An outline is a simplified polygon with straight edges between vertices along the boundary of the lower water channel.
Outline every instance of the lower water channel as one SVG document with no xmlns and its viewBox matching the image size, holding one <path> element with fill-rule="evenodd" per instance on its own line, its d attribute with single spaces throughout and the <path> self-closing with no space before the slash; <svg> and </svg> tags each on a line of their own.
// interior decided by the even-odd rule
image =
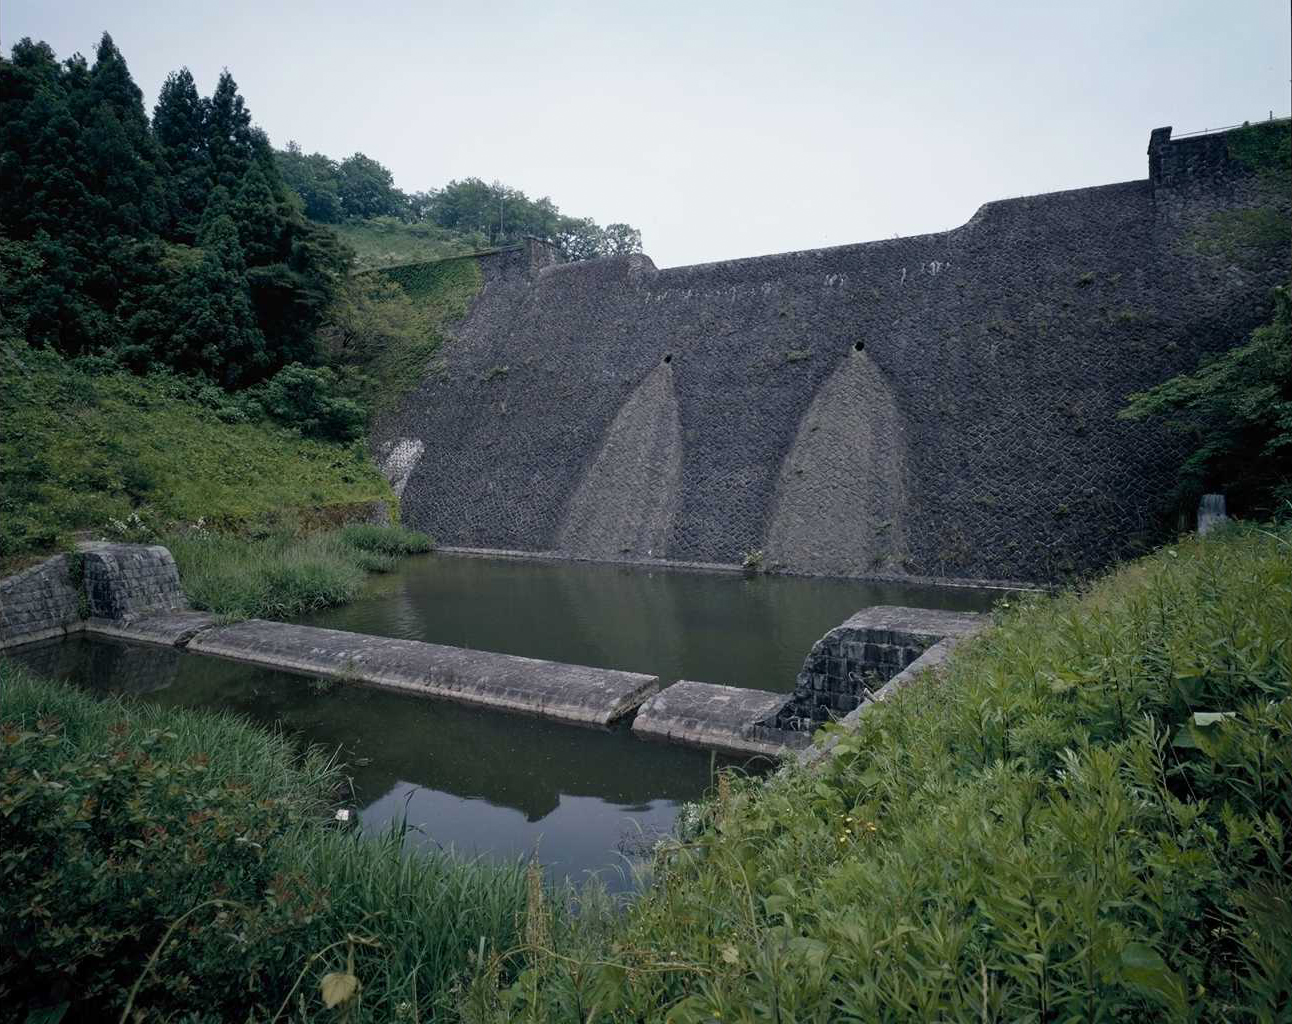
<svg viewBox="0 0 1292 1024">
<path fill-rule="evenodd" d="M 462 854 L 514 858 L 536 854 L 551 874 L 579 878 L 595 870 L 612 890 L 629 886 L 626 863 L 656 838 L 671 831 L 680 804 L 701 797 L 711 783 L 714 759 L 702 751 L 635 740 L 624 725 L 609 732 L 315 680 L 165 648 L 76 637 L 7 652 L 34 670 L 100 692 L 129 693 L 161 705 L 232 710 L 260 724 L 341 752 L 364 830 L 380 831 L 406 816 L 412 841 L 452 848 Z M 985 611 L 996 596 L 985 591 L 820 579 L 654 570 L 602 565 L 431 555 L 406 560 L 396 572 L 373 579 L 360 600 L 297 620 L 313 625 L 658 675 L 664 687 L 679 678 L 787 692 L 809 648 L 821 635 L 861 608 L 878 604 Z"/>
</svg>

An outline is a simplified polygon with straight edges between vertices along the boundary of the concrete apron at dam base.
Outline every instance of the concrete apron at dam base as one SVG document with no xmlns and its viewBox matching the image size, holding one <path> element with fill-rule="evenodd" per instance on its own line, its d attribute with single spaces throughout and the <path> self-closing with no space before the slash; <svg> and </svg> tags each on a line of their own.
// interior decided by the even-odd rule
<svg viewBox="0 0 1292 1024">
<path fill-rule="evenodd" d="M 845 715 L 850 719 L 944 657 L 950 645 L 980 628 L 982 616 L 880 606 L 863 610 L 822 638 L 809 654 L 791 695 L 683 680 L 661 691 L 658 676 L 545 661 L 491 652 L 255 619 L 234 622 L 188 607 L 171 554 L 165 547 L 95 542 L 79 545 L 75 555 L 59 555 L 0 582 L 0 649 L 77 632 L 184 649 L 263 667 L 601 728 L 637 712 L 631 730 L 641 738 L 712 749 L 729 755 L 779 757 L 809 748 L 814 727 Z"/>
</svg>

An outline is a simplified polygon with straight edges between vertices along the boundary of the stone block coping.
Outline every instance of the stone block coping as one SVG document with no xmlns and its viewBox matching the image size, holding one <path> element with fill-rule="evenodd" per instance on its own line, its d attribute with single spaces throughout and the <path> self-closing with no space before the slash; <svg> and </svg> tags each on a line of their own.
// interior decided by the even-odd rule
<svg viewBox="0 0 1292 1024">
<path fill-rule="evenodd" d="M 557 663 L 510 655 L 253 619 L 202 630 L 187 643 L 188 650 L 273 668 L 315 675 L 381 688 L 527 714 L 583 725 L 607 726 L 635 709 L 660 686 L 657 676 Z"/>
<path fill-rule="evenodd" d="M 761 720 L 773 717 L 786 702 L 789 695 L 681 679 L 654 696 L 640 707 L 632 727 L 633 734 L 644 738 L 709 749 L 732 755 L 779 757 L 810 742 L 810 734 L 789 732 L 760 725 Z"/>
<path fill-rule="evenodd" d="M 914 608 L 898 606 L 878 605 L 860 610 L 839 626 L 837 630 L 869 631 L 872 642 L 896 645 L 930 645 L 943 638 L 968 636 L 982 627 L 984 619 L 980 613 Z"/>
</svg>

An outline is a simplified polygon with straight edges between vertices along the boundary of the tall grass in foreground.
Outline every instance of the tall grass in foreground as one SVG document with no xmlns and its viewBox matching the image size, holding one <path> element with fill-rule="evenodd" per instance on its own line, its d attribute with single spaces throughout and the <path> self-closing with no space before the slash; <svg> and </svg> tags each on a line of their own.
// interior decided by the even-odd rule
<svg viewBox="0 0 1292 1024">
<path fill-rule="evenodd" d="M 622 918 L 577 916 L 554 930 L 559 959 L 535 942 L 513 960 L 526 966 L 514 983 L 500 985 L 491 969 L 479 971 L 461 1007 L 468 1020 L 699 1021 L 1286 1021 L 1292 1018 L 1292 596 L 1292 527 L 1242 527 L 1173 545 L 1076 591 L 1002 608 L 993 629 L 958 650 L 943 679 L 916 684 L 869 713 L 819 770 L 792 766 L 767 783 L 737 780 L 720 787 L 698 834 L 659 852 L 652 885 Z"/>
<path fill-rule="evenodd" d="M 205 531 L 176 532 L 162 538 L 176 559 L 185 592 L 195 607 L 237 617 L 285 618 L 350 601 L 361 591 L 367 572 L 387 572 L 394 568 L 397 556 L 431 550 L 432 542 L 424 534 L 394 526 L 353 526 L 304 536 L 286 530 L 258 538 Z"/>
<path fill-rule="evenodd" d="M 359 985 L 345 1005 L 348 1021 L 447 1020 L 454 985 L 480 952 L 516 946 L 529 893 L 523 866 L 460 860 L 436 850 L 407 851 L 398 831 L 371 841 L 328 823 L 327 812 L 341 778 L 337 767 L 317 751 L 295 752 L 289 742 L 228 715 L 160 708 L 116 699 L 101 701 L 57 683 L 38 681 L 0 659 L 0 988 L 3 1019 L 40 1019 L 39 1010 L 66 1008 L 65 1022 L 115 1020 L 132 997 L 132 1021 L 326 1020 L 322 984 L 325 975 L 354 976 Z"/>
</svg>

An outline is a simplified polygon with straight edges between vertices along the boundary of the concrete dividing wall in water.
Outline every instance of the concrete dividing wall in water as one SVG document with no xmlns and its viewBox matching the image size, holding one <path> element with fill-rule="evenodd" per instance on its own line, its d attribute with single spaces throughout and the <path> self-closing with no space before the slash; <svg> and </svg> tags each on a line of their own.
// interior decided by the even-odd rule
<svg viewBox="0 0 1292 1024">
<path fill-rule="evenodd" d="M 1285 281 L 1292 265 L 1285 231 L 1243 233 L 1243 224 L 1287 221 L 1290 201 L 1283 183 L 1234 156 L 1233 133 L 1172 140 L 1168 130 L 1152 134 L 1148 179 L 986 204 L 960 228 L 930 235 L 663 270 L 641 255 L 563 265 L 540 245 L 481 259 L 485 286 L 444 350 L 448 372 L 435 374 L 379 425 L 375 440 L 401 483 L 402 520 L 453 547 L 551 552 L 577 557 L 739 563 L 745 552 L 763 550 L 768 567 L 815 574 L 1041 580 L 1102 566 L 1157 539 L 1182 448 L 1159 424 L 1118 421 L 1126 396 L 1197 365 L 1200 356 L 1231 347 L 1269 313 L 1271 287 Z M 1286 133 L 1285 122 L 1255 130 Z"/>
<path fill-rule="evenodd" d="M 204 630 L 188 641 L 187 650 L 386 689 L 534 715 L 577 724 L 606 726 L 634 710 L 659 687 L 658 677 L 383 637 L 254 619 Z"/>
</svg>

